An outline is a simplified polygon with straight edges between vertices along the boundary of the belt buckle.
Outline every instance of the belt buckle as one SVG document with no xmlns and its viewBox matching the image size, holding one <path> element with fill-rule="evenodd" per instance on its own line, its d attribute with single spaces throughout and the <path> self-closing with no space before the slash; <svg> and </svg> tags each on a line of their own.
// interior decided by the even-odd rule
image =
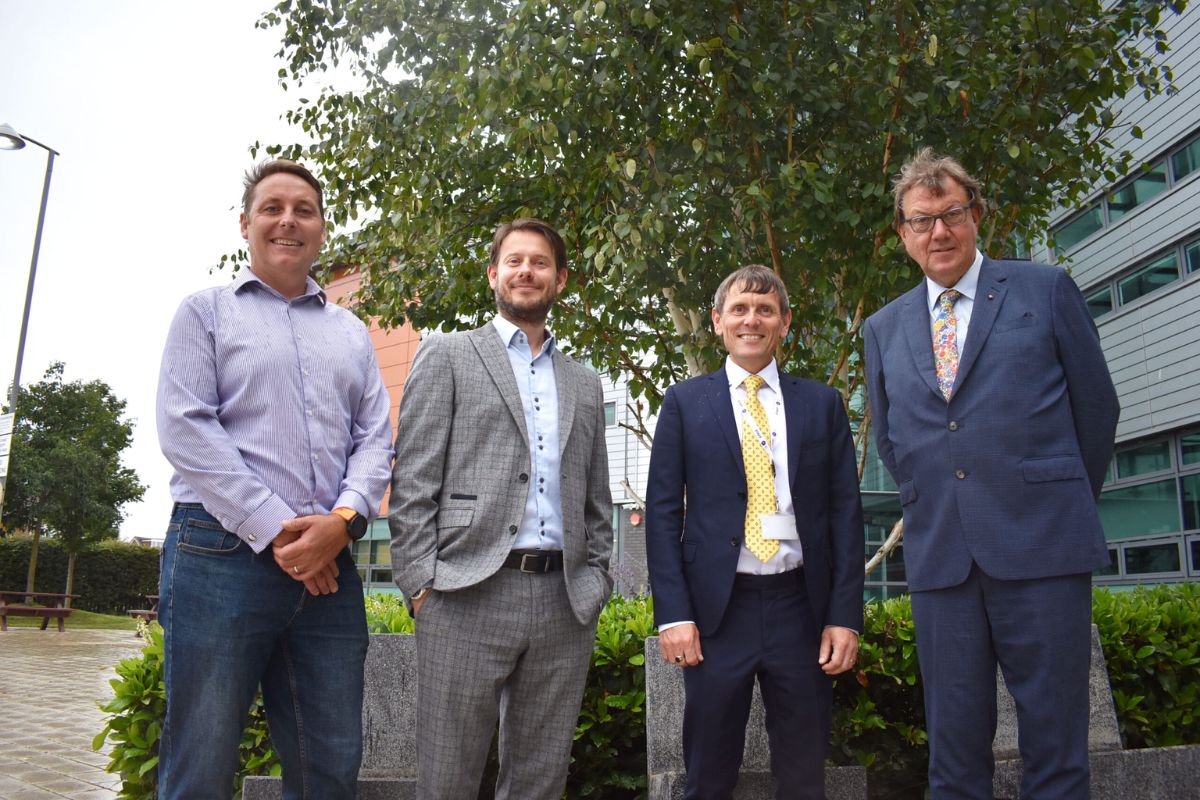
<svg viewBox="0 0 1200 800">
<path fill-rule="evenodd" d="M 536 554 L 530 553 L 525 553 L 521 555 L 519 571 L 523 573 L 535 573 L 540 572 L 543 570 L 535 569 L 527 569 L 526 564 L 526 559 L 537 559 L 541 557 Z"/>
</svg>

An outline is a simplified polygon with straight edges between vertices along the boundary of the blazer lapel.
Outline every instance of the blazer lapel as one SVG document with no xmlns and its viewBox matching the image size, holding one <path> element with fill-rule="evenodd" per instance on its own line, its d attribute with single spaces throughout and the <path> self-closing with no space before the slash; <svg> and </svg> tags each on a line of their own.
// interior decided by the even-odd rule
<svg viewBox="0 0 1200 800">
<path fill-rule="evenodd" d="M 552 354 L 552 360 L 554 365 L 559 417 L 559 438 L 560 458 L 565 450 L 573 424 L 577 399 L 577 389 L 576 382 L 571 377 L 571 360 L 561 353 L 556 346 Z"/>
<path fill-rule="evenodd" d="M 799 470 L 800 456 L 804 442 L 803 437 L 804 421 L 807 417 L 807 411 L 798 391 L 793 377 L 780 373 L 780 385 L 783 399 L 787 430 L 788 462 L 788 474 L 790 483 L 794 483 Z"/>
<path fill-rule="evenodd" d="M 958 392 L 973 365 L 976 361 L 990 333 L 1006 295 L 1007 287 L 1007 275 L 1004 269 L 984 256 L 972 309 L 965 348 L 961 354 L 955 381 L 954 394 Z"/>
<path fill-rule="evenodd" d="M 904 296 L 904 307 L 901 314 L 901 322 L 917 371 L 930 389 L 939 398 L 943 397 L 938 386 L 933 354 L 931 327 L 929 312 L 926 302 L 925 283 L 923 279 L 920 284 Z"/>
<path fill-rule="evenodd" d="M 477 351 L 484 368 L 496 385 L 515 422 L 522 434 L 522 441 L 528 441 L 528 433 L 525 423 L 525 417 L 519 391 L 507 353 L 506 347 L 494 325 L 488 323 L 472 332 L 470 338 Z"/>
<path fill-rule="evenodd" d="M 742 459 L 741 443 L 732 409 L 732 402 L 726 373 L 723 367 L 705 376 L 708 380 L 706 398 L 723 437 L 739 469 L 739 474 L 744 475 L 744 465 Z"/>
</svg>

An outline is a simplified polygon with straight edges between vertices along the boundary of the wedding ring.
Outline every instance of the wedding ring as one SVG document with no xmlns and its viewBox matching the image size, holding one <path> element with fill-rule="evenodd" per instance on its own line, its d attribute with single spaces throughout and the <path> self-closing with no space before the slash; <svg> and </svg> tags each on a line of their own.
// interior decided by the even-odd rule
<svg viewBox="0 0 1200 800">
<path fill-rule="evenodd" d="M 297 565 L 293 565 L 292 570 L 294 574 L 299 575 L 300 571 Z"/>
<path fill-rule="evenodd" d="M 675 663 L 679 663 L 683 661 L 683 656 L 681 655 L 676 655 L 674 659 Z"/>
</svg>

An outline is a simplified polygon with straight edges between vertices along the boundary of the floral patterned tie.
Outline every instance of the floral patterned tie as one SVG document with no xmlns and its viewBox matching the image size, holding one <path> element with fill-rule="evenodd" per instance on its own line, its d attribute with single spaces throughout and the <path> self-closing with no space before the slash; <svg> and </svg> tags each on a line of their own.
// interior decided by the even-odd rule
<svg viewBox="0 0 1200 800">
<path fill-rule="evenodd" d="M 950 398 L 956 378 L 959 356 L 956 329 L 957 320 L 954 311 L 954 303 L 963 295 L 958 290 L 947 289 L 939 297 L 933 323 L 932 335 L 936 374 L 939 388 L 946 399 Z"/>
<path fill-rule="evenodd" d="M 760 561 L 767 562 L 779 549 L 779 541 L 763 539 L 761 516 L 775 513 L 778 507 L 775 493 L 774 468 L 770 452 L 771 443 L 769 423 L 764 409 L 756 394 L 765 382 L 759 375 L 750 375 L 743 382 L 746 392 L 745 407 L 753 421 L 744 420 L 742 435 L 742 451 L 747 483 L 747 508 L 745 522 L 745 545 Z"/>
</svg>

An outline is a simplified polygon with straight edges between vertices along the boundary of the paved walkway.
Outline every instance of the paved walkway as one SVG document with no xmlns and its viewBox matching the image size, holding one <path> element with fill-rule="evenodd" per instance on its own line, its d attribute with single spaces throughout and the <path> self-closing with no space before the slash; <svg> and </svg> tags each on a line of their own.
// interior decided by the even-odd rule
<svg viewBox="0 0 1200 800">
<path fill-rule="evenodd" d="M 120 783 L 118 776 L 103 771 L 108 759 L 105 753 L 92 752 L 91 740 L 101 730 L 105 716 L 96 705 L 112 697 L 109 683 L 117 661 L 138 651 L 142 642 L 130 631 L 71 630 L 69 619 L 66 632 L 15 627 L 0 634 L 0 800 L 53 800 L 60 798 L 112 800 Z"/>
</svg>

